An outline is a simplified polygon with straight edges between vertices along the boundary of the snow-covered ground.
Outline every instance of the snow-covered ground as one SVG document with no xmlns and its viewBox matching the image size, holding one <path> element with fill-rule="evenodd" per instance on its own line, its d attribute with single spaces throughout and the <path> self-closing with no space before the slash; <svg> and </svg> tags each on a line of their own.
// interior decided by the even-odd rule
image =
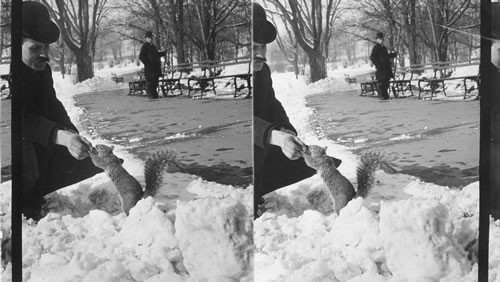
<svg viewBox="0 0 500 282">
<path fill-rule="evenodd" d="M 476 257 L 479 215 L 479 182 L 473 183 L 461 189 L 425 183 L 412 176 L 399 174 L 388 174 L 382 171 L 376 171 L 377 184 L 374 190 L 387 197 L 357 199 L 352 201 L 337 215 L 331 212 L 331 203 L 325 192 L 325 186 L 317 175 L 269 194 L 265 204 L 267 211 L 254 222 L 255 257 L 255 281 L 477 281 L 478 274 Z M 359 156 L 352 154 L 348 148 L 326 138 L 312 128 L 310 119 L 314 113 L 312 108 L 306 106 L 306 96 L 315 93 L 329 92 L 334 95 L 335 91 L 359 89 L 359 84 L 344 83 L 344 73 L 352 76 L 373 70 L 367 66 L 354 69 L 340 69 L 329 72 L 329 78 L 308 85 L 304 77 L 295 78 L 294 74 L 273 74 L 273 84 L 277 97 L 282 103 L 298 132 L 298 136 L 307 144 L 317 144 L 328 147 L 328 154 L 344 160 L 339 169 L 341 173 L 354 182 Z M 500 281 L 500 221 L 490 221 L 490 281 Z M 456 88 L 457 94 L 463 100 L 463 90 Z M 438 99 L 457 99 L 439 94 Z"/>
<path fill-rule="evenodd" d="M 103 173 L 47 196 L 48 215 L 36 223 L 24 220 L 22 224 L 23 232 L 23 277 L 25 281 L 212 281 L 253 281 L 253 213 L 252 186 L 241 188 L 204 181 L 196 176 L 182 173 L 165 173 L 163 184 L 155 197 L 141 200 L 130 212 L 127 218 L 121 211 L 115 188 L 106 175 Z M 140 67 L 131 65 L 121 69 L 107 69 L 96 72 L 96 77 L 81 84 L 73 85 L 71 75 L 62 80 L 60 73 L 53 73 L 57 96 L 65 106 L 71 119 L 82 129 L 79 119 L 83 109 L 74 106 L 74 95 L 82 93 L 109 90 L 128 87 L 125 83 L 113 83 L 110 78 L 111 73 L 123 74 L 137 71 Z M 93 137 L 88 131 L 81 134 L 95 144 L 115 145 L 115 154 L 124 160 L 124 168 L 144 184 L 144 162 L 109 140 Z M 0 184 L 0 206 L 2 231 L 7 235 L 10 229 L 10 199 L 11 181 Z M 11 264 L 2 271 L 2 281 L 10 281 Z"/>
</svg>

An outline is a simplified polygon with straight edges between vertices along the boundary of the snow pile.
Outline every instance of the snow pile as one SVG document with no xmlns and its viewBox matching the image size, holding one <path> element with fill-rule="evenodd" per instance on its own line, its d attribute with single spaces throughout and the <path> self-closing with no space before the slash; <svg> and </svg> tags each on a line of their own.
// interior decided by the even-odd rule
<svg viewBox="0 0 500 282">
<path fill-rule="evenodd" d="M 234 281 L 248 275 L 253 263 L 253 233 L 248 212 L 241 202 L 229 199 L 206 198 L 184 203 L 179 203 L 176 212 L 176 236 L 179 241 L 179 246 L 182 251 L 186 268 L 194 280 L 205 278 L 211 281 Z"/>
<path fill-rule="evenodd" d="M 28 222 L 23 223 L 23 261 L 24 269 L 23 276 L 30 281 L 143 281 L 167 271 L 172 275 L 176 276 L 174 265 L 181 260 L 180 253 L 176 246 L 173 225 L 159 209 L 153 206 L 153 200 L 149 198 L 141 201 L 131 211 L 130 217 L 126 218 L 122 215 L 112 216 L 106 212 L 94 209 L 82 218 L 50 213 L 36 224 Z"/>
<path fill-rule="evenodd" d="M 418 280 L 437 280 L 447 277 L 456 281 L 471 270 L 472 266 L 470 261 L 468 261 L 464 246 L 460 246 L 454 236 L 455 226 L 450 222 L 447 207 L 435 200 L 429 200 L 411 199 L 382 205 L 380 212 L 380 235 L 383 240 L 387 262 L 387 266 L 390 270 L 395 280 L 413 279 Z"/>
<path fill-rule="evenodd" d="M 427 280 L 466 281 L 478 273 L 471 273 L 474 264 L 467 258 L 469 254 L 467 248 L 477 236 L 478 216 L 454 218 L 453 215 L 461 211 L 461 206 L 453 208 L 435 199 L 422 198 L 382 203 L 378 214 L 365 206 L 361 198 L 353 200 L 342 210 L 338 216 L 334 213 L 326 214 L 313 209 L 305 210 L 301 215 L 289 217 L 291 213 L 267 212 L 255 221 L 255 237 L 256 251 L 255 274 L 257 281 L 346 281 L 352 279 L 359 281 L 422 281 Z M 475 192 L 475 196 L 469 199 L 467 206 L 471 209 L 475 209 L 477 197 L 477 184 L 472 184 L 461 191 L 452 191 L 454 195 L 445 195 L 445 199 L 456 198 L 464 199 Z M 303 185 L 300 190 L 308 189 Z M 411 185 L 405 189 L 412 189 Z M 272 194 L 271 198 L 278 197 Z"/>
<path fill-rule="evenodd" d="M 500 281 L 500 220 L 494 221 L 491 218 L 490 223 L 489 248 L 489 281 L 496 281 L 496 282 Z"/>
<path fill-rule="evenodd" d="M 160 268 L 167 267 L 171 271 L 175 270 L 171 266 L 174 266 L 177 271 L 184 272 L 184 268 L 182 265 L 182 257 L 179 249 L 177 246 L 177 241 L 174 235 L 175 232 L 174 227 L 163 211 L 154 206 L 154 200 L 150 197 L 139 202 L 130 212 L 130 214 L 123 223 L 122 228 L 118 236 L 122 244 L 130 249 L 134 249 L 139 256 L 140 260 L 148 264 L 155 265 Z M 136 280 L 144 280 L 149 277 L 137 277 Z"/>
</svg>

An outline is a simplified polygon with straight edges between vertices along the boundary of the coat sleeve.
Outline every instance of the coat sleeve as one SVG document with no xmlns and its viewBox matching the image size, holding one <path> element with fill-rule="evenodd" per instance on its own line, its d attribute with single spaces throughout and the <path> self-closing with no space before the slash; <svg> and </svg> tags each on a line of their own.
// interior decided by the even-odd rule
<svg viewBox="0 0 500 282">
<path fill-rule="evenodd" d="M 41 116 L 34 113 L 25 107 L 23 110 L 23 140 L 32 143 L 36 143 L 45 147 L 52 147 L 54 144 L 55 132 L 63 126 L 53 121 L 47 119 Z"/>
<path fill-rule="evenodd" d="M 145 66 L 148 65 L 149 65 L 148 57 L 145 43 L 141 48 L 140 54 L 139 55 L 139 59 Z"/>
<path fill-rule="evenodd" d="M 266 84 L 269 83 L 269 86 L 265 92 L 258 94 L 266 96 L 264 101 L 266 108 L 266 119 L 254 115 L 254 144 L 259 147 L 265 149 L 269 148 L 269 140 L 271 131 L 283 127 L 297 133 L 296 129 L 291 124 L 285 110 L 279 100 L 275 97 L 275 93 L 272 87 L 272 81 L 270 77 L 270 71 L 266 65 L 263 71 L 268 73 L 263 76 L 267 79 L 262 83 Z"/>
<path fill-rule="evenodd" d="M 70 130 L 78 133 L 77 128 L 73 125 L 62 104 L 54 95 L 51 99 L 49 108 L 55 113 L 58 118 L 58 121 L 54 121 L 42 116 L 41 116 L 32 110 L 32 106 L 26 104 L 23 108 L 23 140 L 29 142 L 38 144 L 49 148 L 55 145 L 55 135 L 59 129 Z"/>
<path fill-rule="evenodd" d="M 379 49 L 377 45 L 375 45 L 372 50 L 370 57 L 370 59 L 373 64 L 376 68 L 380 68 L 380 54 Z"/>
<path fill-rule="evenodd" d="M 256 116 L 254 116 L 254 145 L 264 149 L 268 148 L 270 144 L 269 143 L 270 133 L 275 127 L 272 123 Z"/>
<path fill-rule="evenodd" d="M 46 74 L 50 88 L 49 92 L 46 93 L 48 100 L 48 107 L 55 118 L 55 120 L 49 119 L 38 114 L 36 110 L 38 106 L 35 102 L 29 99 L 25 99 L 22 106 L 23 122 L 23 140 L 32 143 L 36 143 L 45 147 L 50 147 L 54 146 L 55 136 L 57 130 L 62 129 L 70 130 L 78 132 L 77 128 L 73 125 L 62 103 L 56 97 L 50 70 L 47 70 L 48 74 Z M 30 95 L 25 93 L 24 98 Z M 29 91 L 29 89 L 24 89 L 21 91 Z"/>
</svg>

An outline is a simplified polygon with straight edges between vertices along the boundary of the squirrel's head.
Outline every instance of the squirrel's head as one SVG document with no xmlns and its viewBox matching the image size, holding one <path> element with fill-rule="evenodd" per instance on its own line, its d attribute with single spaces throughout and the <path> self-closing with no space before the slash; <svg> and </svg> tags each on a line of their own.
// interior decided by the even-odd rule
<svg viewBox="0 0 500 282">
<path fill-rule="evenodd" d="M 327 147 L 322 147 L 318 145 L 308 145 L 304 151 L 304 153 L 305 153 L 312 156 L 317 156 L 326 154 L 326 151 Z"/>
<path fill-rule="evenodd" d="M 113 152 L 114 146 L 109 146 L 102 144 L 97 144 L 96 146 L 95 144 L 95 149 L 99 155 L 111 155 Z"/>
</svg>

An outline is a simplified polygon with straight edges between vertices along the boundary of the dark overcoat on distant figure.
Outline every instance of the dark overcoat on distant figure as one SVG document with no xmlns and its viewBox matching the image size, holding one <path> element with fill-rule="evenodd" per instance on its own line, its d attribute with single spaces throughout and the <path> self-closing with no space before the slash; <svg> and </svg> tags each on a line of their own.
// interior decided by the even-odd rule
<svg viewBox="0 0 500 282">
<path fill-rule="evenodd" d="M 161 60 L 161 56 L 165 56 L 165 51 L 159 52 L 154 44 L 146 42 L 142 47 L 139 56 L 139 58 L 144 65 L 145 78 L 148 80 L 155 79 L 162 75 Z"/>
<path fill-rule="evenodd" d="M 261 71 L 254 73 L 254 168 L 255 172 L 254 185 L 254 197 L 257 199 L 266 194 L 280 188 L 299 181 L 314 175 L 316 171 L 308 167 L 302 158 L 295 160 L 288 159 L 283 153 L 280 147 L 269 144 L 270 132 L 274 129 L 278 129 L 282 127 L 296 132 L 280 102 L 276 98 L 272 85 L 272 81 L 269 67 L 265 63 Z"/>
<path fill-rule="evenodd" d="M 370 59 L 376 68 L 376 80 L 381 81 L 386 80 L 390 80 L 393 76 L 392 68 L 391 63 L 391 59 L 395 57 L 397 53 L 389 53 L 387 49 L 384 45 L 377 43 L 373 48 L 370 57 Z"/>
<path fill-rule="evenodd" d="M 72 157 L 66 147 L 55 144 L 55 135 L 59 128 L 79 132 L 70 119 L 62 103 L 57 99 L 53 84 L 51 68 L 47 65 L 44 71 L 36 71 L 22 64 L 18 92 L 13 94 L 13 99 L 18 99 L 20 103 L 22 112 L 22 171 L 23 207 L 32 203 L 37 204 L 42 196 L 61 188 L 78 182 L 103 171 L 94 166 L 89 158 L 78 160 Z"/>
</svg>

